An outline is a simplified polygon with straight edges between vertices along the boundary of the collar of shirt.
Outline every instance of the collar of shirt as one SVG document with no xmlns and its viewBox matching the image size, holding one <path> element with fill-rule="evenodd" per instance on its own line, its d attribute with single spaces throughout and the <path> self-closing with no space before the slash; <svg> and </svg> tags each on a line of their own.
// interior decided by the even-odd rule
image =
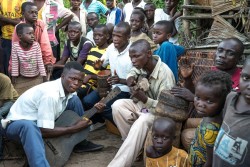
<svg viewBox="0 0 250 167">
<path fill-rule="evenodd" d="M 59 91 L 59 96 L 62 98 L 66 98 L 70 99 L 73 95 L 75 93 L 69 93 L 66 97 L 64 90 L 62 82 L 62 79 L 60 78 L 55 81 L 58 83 Z"/>
<path fill-rule="evenodd" d="M 119 54 L 116 56 L 122 55 L 127 52 L 128 52 L 128 51 L 130 47 L 131 43 L 130 41 L 129 43 L 125 49 L 121 52 L 119 52 L 114 46 L 114 51 L 115 51 Z"/>
<path fill-rule="evenodd" d="M 155 79 L 157 79 L 161 64 L 161 60 L 159 56 L 155 55 L 153 55 L 153 58 L 157 60 L 157 63 L 152 73 L 151 73 L 149 78 L 151 78 L 151 77 Z"/>
</svg>

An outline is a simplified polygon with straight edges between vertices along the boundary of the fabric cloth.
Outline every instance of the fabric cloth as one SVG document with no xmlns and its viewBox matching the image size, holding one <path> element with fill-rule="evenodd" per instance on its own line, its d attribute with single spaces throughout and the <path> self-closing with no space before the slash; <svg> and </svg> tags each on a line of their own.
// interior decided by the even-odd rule
<svg viewBox="0 0 250 167">
<path fill-rule="evenodd" d="M 213 122 L 206 122 L 203 120 L 197 128 L 195 134 L 195 136 L 192 142 L 191 141 L 189 156 L 190 162 L 192 166 L 201 166 L 205 164 L 207 157 L 206 151 L 207 147 L 213 148 L 211 147 L 213 147 L 217 136 L 221 125 L 217 123 Z"/>
<path fill-rule="evenodd" d="M 232 82 L 233 82 L 232 87 L 234 90 L 239 91 L 239 86 L 240 74 L 242 70 L 242 69 L 237 67 L 233 74 L 231 74 L 231 78 Z M 212 67 L 211 70 L 220 70 L 215 67 Z"/>
<path fill-rule="evenodd" d="M 42 20 L 37 20 L 34 27 L 34 33 L 36 42 L 38 42 L 41 48 L 42 56 L 44 65 L 50 64 L 54 64 L 56 60 L 53 55 L 52 49 L 50 43 L 47 30 L 46 25 Z M 16 26 L 15 29 L 13 33 L 12 39 L 12 43 L 14 42 L 18 42 L 20 40 L 18 36 L 17 35 L 16 30 Z M 22 21 L 18 24 L 22 23 L 26 23 L 26 21 Z"/>
<path fill-rule="evenodd" d="M 239 98 L 240 93 L 232 92 L 227 96 L 227 98 L 224 109 L 224 117 L 223 122 L 218 135 L 214 146 L 213 163 L 213 167 L 219 167 L 223 166 L 230 167 L 245 167 L 250 166 L 250 158 L 249 160 L 250 154 L 250 147 L 249 143 L 250 139 L 249 132 L 250 134 L 250 110 L 244 111 L 245 112 L 238 111 L 235 107 Z"/>
<path fill-rule="evenodd" d="M 18 94 L 16 90 L 14 88 L 9 77 L 2 73 L 0 73 L 0 100 L 16 100 L 18 98 Z"/>
<path fill-rule="evenodd" d="M 42 167 L 49 167 L 48 161 L 46 160 L 44 144 L 39 126 L 37 125 L 36 120 L 31 120 L 20 119 L 13 121 L 8 125 L 6 129 L 1 129 L 1 130 L 8 139 L 15 140 L 21 143 L 23 147 L 28 160 L 28 162 L 30 166 Z M 78 114 L 80 116 L 84 115 L 83 114 L 83 109 L 81 103 L 81 102 L 78 97 L 74 95 L 70 100 L 69 98 L 67 105 L 66 110 L 72 110 Z M 44 115 L 44 112 L 50 112 L 53 108 L 57 108 L 57 104 L 55 102 L 52 107 L 42 111 Z M 24 103 L 22 104 L 26 105 L 23 96 L 22 96 L 16 101 L 23 101 Z M 61 98 L 59 94 L 55 88 L 53 92 L 57 92 L 57 98 Z M 88 129 L 84 129 L 87 138 L 88 130 Z M 39 106 L 34 106 L 33 109 L 35 108 L 39 110 Z M 48 96 L 49 96 L 48 92 L 45 91 L 47 97 Z M 42 99 L 45 100 L 52 100 L 49 98 L 45 98 L 47 99 Z M 18 110 L 22 110 L 22 108 L 18 108 Z M 51 115 L 55 114 L 52 111 Z M 37 87 L 37 92 L 39 88 Z M 53 83 L 52 81 L 51 86 Z M 42 103 L 39 104 L 43 105 Z M 24 113 L 27 114 L 29 113 Z"/>
<path fill-rule="evenodd" d="M 94 45 L 96 45 L 94 40 L 93 37 L 93 30 L 89 30 L 91 31 L 87 32 L 86 38 L 90 40 Z"/>
<path fill-rule="evenodd" d="M 128 22 L 130 25 L 130 18 L 134 8 L 132 4 L 132 2 L 128 2 L 130 3 L 126 3 L 123 9 L 124 18 L 124 22 Z M 134 7 L 139 7 L 143 9 L 144 9 L 144 7 L 146 3 L 142 0 L 141 1 L 137 6 Z"/>
<path fill-rule="evenodd" d="M 154 54 L 159 56 L 163 62 L 167 64 L 172 71 L 175 77 L 175 80 L 177 83 L 178 79 L 178 60 L 179 56 L 183 55 L 185 51 L 184 47 L 172 44 L 171 42 L 166 41 L 162 43 L 158 49 L 154 51 Z"/>
<path fill-rule="evenodd" d="M 58 19 L 60 18 L 64 18 L 68 17 L 73 14 L 72 13 L 71 11 L 63 6 L 59 3 L 53 0 L 45 0 L 44 6 L 38 11 L 41 15 L 38 14 L 38 19 L 42 20 L 46 25 L 47 26 L 47 30 L 51 46 L 52 47 L 56 46 L 58 43 L 57 39 L 55 35 L 56 29 L 56 24 Z M 26 1 L 34 2 L 34 0 L 28 0 Z"/>
<path fill-rule="evenodd" d="M 54 81 L 47 82 L 36 86 L 28 90 L 22 94 L 14 104 L 10 110 L 10 112 L 7 117 L 8 120 L 18 120 L 22 119 L 27 120 L 37 121 L 37 126 L 40 127 L 44 128 L 53 129 L 54 127 L 54 123 L 55 119 L 59 117 L 60 115 L 65 109 L 67 105 L 70 98 L 72 98 L 73 94 L 65 95 L 64 90 L 62 84 L 61 78 Z"/>
<path fill-rule="evenodd" d="M 76 21 L 80 23 L 82 27 L 82 36 L 86 37 L 84 36 L 86 36 L 87 29 L 86 31 L 87 26 L 86 21 L 87 23 L 87 14 L 86 10 L 85 10 L 81 8 L 80 9 L 80 18 L 74 13 L 72 12 L 74 16 L 73 17 L 71 20 L 72 21 Z"/>
<path fill-rule="evenodd" d="M 121 9 L 117 7 L 113 7 L 115 8 L 112 8 L 107 16 L 107 19 L 106 24 L 111 23 L 114 25 L 118 24 L 120 22 L 124 19 L 123 14 Z"/>
<path fill-rule="evenodd" d="M 4 16 L 3 17 L 11 19 L 14 19 L 21 18 L 22 14 L 21 13 L 21 7 L 22 3 L 26 1 L 27 0 L 0 0 L 0 6 L 1 6 L 0 10 L 0 14 Z M 14 31 L 14 25 L 8 24 L 1 26 L 2 36 L 2 38 L 11 40 L 13 31 Z"/>
<path fill-rule="evenodd" d="M 157 45 L 148 37 L 148 35 L 142 32 L 140 35 L 136 36 L 131 36 L 130 40 L 131 42 L 132 43 L 138 40 L 143 39 L 147 40 L 149 43 L 151 47 L 151 51 L 153 51 L 157 49 Z"/>
<path fill-rule="evenodd" d="M 115 47 L 113 43 L 109 45 L 106 51 L 103 55 L 101 59 L 104 60 L 103 65 L 105 68 L 109 65 L 110 65 L 111 75 L 114 75 L 114 72 L 115 70 L 120 79 L 126 79 L 128 74 L 130 71 L 132 67 L 132 63 L 130 58 L 129 55 L 129 48 L 131 44 L 131 43 L 121 52 L 119 54 L 119 52 Z M 111 86 L 113 88 L 117 86 L 124 92 L 128 92 L 130 91 L 128 86 L 127 85 L 119 84 L 115 84 Z"/>
<path fill-rule="evenodd" d="M 158 21 L 165 20 L 169 21 L 171 18 L 171 16 L 165 13 L 163 9 L 156 9 L 155 12 L 154 19 L 154 23 L 157 23 Z M 175 25 L 175 29 L 176 27 L 177 32 L 179 32 L 181 23 L 181 19 L 180 18 L 176 18 L 174 23 Z M 178 35 L 174 35 L 176 36 L 170 38 L 169 41 L 170 42 L 174 44 L 178 45 Z"/>
<path fill-rule="evenodd" d="M 36 42 L 34 42 L 29 50 L 25 50 L 20 46 L 19 42 L 14 42 L 12 46 L 12 51 L 11 55 L 12 59 L 12 68 L 11 75 L 14 76 L 18 76 L 20 75 L 26 77 L 34 77 L 39 75 L 44 76 L 46 76 L 46 73 L 42 58 L 42 54 L 41 52 L 40 45 Z"/>
<path fill-rule="evenodd" d="M 83 1 L 80 7 L 83 9 L 85 9 L 88 13 L 93 12 L 97 13 L 99 17 L 101 13 L 102 14 L 105 15 L 107 13 L 108 9 L 106 6 L 99 1 L 95 0 L 92 0 L 91 4 L 89 4 L 89 5 L 86 9 L 85 2 L 86 1 Z"/>
<path fill-rule="evenodd" d="M 134 103 L 132 99 L 123 99 L 115 101 L 112 106 L 112 110 L 113 118 L 121 134 L 123 140 L 125 140 L 114 158 L 107 167 L 116 167 L 118 163 L 120 167 L 130 167 L 135 160 L 138 154 L 142 148 L 148 132 L 155 118 L 153 114 L 157 103 L 160 92 L 164 89 L 170 90 L 175 84 L 174 78 L 173 74 L 166 64 L 164 64 L 158 56 L 152 56 L 158 61 L 153 71 L 148 78 L 150 85 L 149 89 L 146 93 L 148 97 L 146 104 L 141 103 L 143 102 Z M 130 72 L 127 77 L 133 76 L 136 78 L 140 75 L 145 74 L 145 71 L 132 68 Z M 144 108 L 149 109 L 149 113 L 144 113 L 140 111 Z"/>
<path fill-rule="evenodd" d="M 188 155 L 184 150 L 173 147 L 172 146 L 172 150 L 167 154 L 161 157 L 157 158 L 152 158 L 146 157 L 146 167 L 162 167 L 167 166 L 167 167 L 171 166 L 180 167 L 190 167 L 190 165 L 188 161 Z"/>
<path fill-rule="evenodd" d="M 92 45 L 91 41 L 87 40 L 85 37 L 81 37 L 81 40 L 79 42 L 77 46 L 74 46 L 72 42 L 70 40 L 70 46 L 67 45 L 68 42 L 66 41 L 65 43 L 63 52 L 62 57 L 67 57 L 71 59 L 71 61 L 75 60 L 75 62 L 78 58 L 78 57 L 84 60 L 88 59 L 87 58 L 87 56 L 89 52 L 93 45 Z M 82 44 L 81 43 L 81 41 L 85 41 L 82 45 L 82 47 L 78 45 Z M 71 50 L 70 48 L 71 46 Z"/>
</svg>

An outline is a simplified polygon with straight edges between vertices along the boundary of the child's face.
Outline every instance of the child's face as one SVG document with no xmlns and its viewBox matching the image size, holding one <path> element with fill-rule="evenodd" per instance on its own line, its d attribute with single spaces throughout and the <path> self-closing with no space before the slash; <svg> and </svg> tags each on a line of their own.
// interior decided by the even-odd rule
<svg viewBox="0 0 250 167">
<path fill-rule="evenodd" d="M 165 8 L 166 8 L 171 11 L 178 3 L 178 0 L 165 0 L 164 2 Z"/>
<path fill-rule="evenodd" d="M 69 40 L 73 42 L 78 41 L 80 40 L 82 32 L 81 34 L 81 32 L 79 28 L 79 27 L 74 26 L 70 25 L 68 27 L 68 34 Z"/>
<path fill-rule="evenodd" d="M 153 33 L 152 37 L 153 35 L 153 40 L 155 44 L 160 44 L 164 42 L 164 41 L 168 41 L 169 37 L 170 39 L 171 34 L 167 34 L 164 30 L 164 27 L 161 25 L 155 24 L 153 27 Z"/>
<path fill-rule="evenodd" d="M 112 35 L 113 43 L 116 49 L 118 49 L 118 50 L 122 48 L 126 45 L 127 45 L 129 41 L 129 37 L 127 33 L 126 35 L 126 29 L 122 27 L 116 27 L 115 25 Z"/>
<path fill-rule="evenodd" d="M 223 41 L 218 45 L 215 58 L 215 66 L 219 69 L 223 71 L 228 70 L 235 68 L 238 62 L 239 56 L 237 54 L 239 47 L 237 43 L 235 41 L 231 40 L 225 40 L 227 41 Z"/>
<path fill-rule="evenodd" d="M 26 22 L 33 23 L 37 21 L 38 15 L 38 11 L 36 6 L 26 6 L 26 8 L 23 14 L 24 19 L 25 17 Z"/>
<path fill-rule="evenodd" d="M 113 8 L 114 6 L 114 0 L 106 0 L 106 4 L 109 9 Z"/>
<path fill-rule="evenodd" d="M 79 8 L 81 4 L 81 0 L 70 0 L 71 7 L 74 9 L 78 9 Z"/>
<path fill-rule="evenodd" d="M 94 14 L 88 14 L 87 17 L 87 22 L 88 26 L 92 28 L 93 30 L 97 24 L 98 25 L 99 22 L 97 16 Z"/>
<path fill-rule="evenodd" d="M 211 87 L 204 85 L 200 83 L 197 83 L 197 85 L 195 89 L 194 105 L 197 112 L 202 115 L 207 116 L 214 116 L 218 114 L 222 108 L 224 103 L 223 102 L 224 99 L 222 97 L 218 92 L 220 92 L 220 86 L 216 85 Z"/>
<path fill-rule="evenodd" d="M 106 42 L 107 44 L 108 37 L 109 39 L 109 35 L 107 32 L 105 35 L 104 30 L 104 28 L 95 28 L 93 32 L 93 38 L 95 42 L 98 47 L 103 46 Z"/>
<path fill-rule="evenodd" d="M 243 66 L 245 67 L 243 68 L 241 73 L 239 86 L 241 94 L 245 100 L 246 103 L 250 105 L 250 67 L 249 63 Z"/>
<path fill-rule="evenodd" d="M 139 48 L 134 47 L 130 47 L 129 50 L 129 55 L 132 63 L 135 68 L 140 69 L 144 68 L 148 61 L 149 57 L 151 57 L 151 51 L 149 50 L 147 50 L 141 47 Z"/>
<path fill-rule="evenodd" d="M 132 14 L 130 18 L 130 20 L 131 30 L 134 31 L 140 30 L 143 26 L 143 21 L 141 20 L 140 19 L 139 15 L 135 14 Z"/>
<path fill-rule="evenodd" d="M 174 134 L 172 134 L 171 130 L 167 129 L 168 128 L 164 128 L 156 127 L 158 128 L 153 128 L 152 135 L 152 140 L 154 149 L 160 154 L 164 154 L 171 149 L 174 137 Z"/>
<path fill-rule="evenodd" d="M 20 36 L 19 34 L 19 39 L 23 42 L 25 42 L 29 44 L 31 44 L 35 41 L 34 34 L 34 29 L 31 27 L 25 27 L 23 28 L 23 32 Z"/>
<path fill-rule="evenodd" d="M 144 10 L 146 14 L 147 19 L 153 19 L 155 14 L 155 10 L 153 6 L 151 5 L 145 5 Z"/>
</svg>

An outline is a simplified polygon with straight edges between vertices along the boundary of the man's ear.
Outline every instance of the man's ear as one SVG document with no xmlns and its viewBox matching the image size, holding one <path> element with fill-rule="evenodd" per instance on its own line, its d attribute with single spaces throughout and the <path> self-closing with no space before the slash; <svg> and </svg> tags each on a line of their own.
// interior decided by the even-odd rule
<svg viewBox="0 0 250 167">
<path fill-rule="evenodd" d="M 152 52 L 150 48 L 147 52 L 147 57 L 151 57 L 152 56 Z"/>
<path fill-rule="evenodd" d="M 166 35 L 168 40 L 170 38 L 172 37 L 172 33 L 169 33 Z"/>
<path fill-rule="evenodd" d="M 22 36 L 22 34 L 17 33 L 18 38 L 20 39 Z"/>
</svg>

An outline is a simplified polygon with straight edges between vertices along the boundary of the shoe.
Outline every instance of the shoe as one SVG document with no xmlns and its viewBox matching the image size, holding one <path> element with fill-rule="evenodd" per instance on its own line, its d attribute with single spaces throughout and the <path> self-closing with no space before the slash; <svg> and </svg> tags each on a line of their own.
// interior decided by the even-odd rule
<svg viewBox="0 0 250 167">
<path fill-rule="evenodd" d="M 75 153 L 90 152 L 94 151 L 98 151 L 104 148 L 104 146 L 102 145 L 95 144 L 89 141 L 85 140 L 81 142 L 75 146 L 73 150 Z"/>
<path fill-rule="evenodd" d="M 97 130 L 104 126 L 105 126 L 105 122 L 103 123 L 98 122 L 96 123 L 91 125 L 90 128 L 90 132 Z"/>
</svg>

